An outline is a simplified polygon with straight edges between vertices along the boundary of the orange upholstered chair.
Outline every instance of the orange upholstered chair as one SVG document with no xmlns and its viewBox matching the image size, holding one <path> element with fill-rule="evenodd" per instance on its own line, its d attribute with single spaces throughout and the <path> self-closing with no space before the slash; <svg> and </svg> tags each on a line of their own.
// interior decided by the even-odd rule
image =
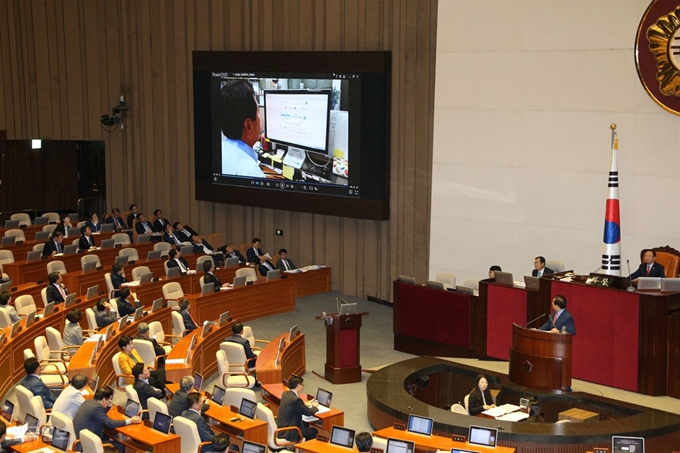
<svg viewBox="0 0 680 453">
<path fill-rule="evenodd" d="M 669 246 L 664 246 L 662 247 L 658 247 L 651 249 L 656 252 L 656 262 L 664 266 L 666 278 L 677 278 L 680 270 L 680 252 L 677 250 Z M 641 263 L 643 254 L 641 251 Z"/>
</svg>

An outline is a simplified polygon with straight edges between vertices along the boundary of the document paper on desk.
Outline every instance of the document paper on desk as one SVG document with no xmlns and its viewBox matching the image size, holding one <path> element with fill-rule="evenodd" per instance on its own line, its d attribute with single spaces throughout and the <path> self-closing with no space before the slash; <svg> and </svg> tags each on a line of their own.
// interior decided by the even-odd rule
<svg viewBox="0 0 680 453">
<path fill-rule="evenodd" d="M 304 416 L 303 414 L 302 418 L 304 422 L 310 423 L 317 422 L 318 418 L 315 416 Z M 322 414 L 330 411 L 330 408 L 328 408 L 319 404 L 317 408 L 319 409 L 317 413 L 314 415 Z"/>
<path fill-rule="evenodd" d="M 517 422 L 528 418 L 529 416 L 530 415 L 525 412 L 519 411 L 515 411 L 496 418 L 496 420 L 502 421 L 506 421 Z"/>
<path fill-rule="evenodd" d="M 482 414 L 493 417 L 499 417 L 512 412 L 516 411 L 520 409 L 520 407 L 515 405 L 509 404 L 504 404 L 504 405 L 484 411 Z"/>
<path fill-rule="evenodd" d="M 14 426 L 10 426 L 6 428 L 6 433 L 9 435 L 13 436 L 14 438 L 24 440 L 24 437 L 28 429 L 28 423 L 24 423 L 26 424 Z"/>
</svg>

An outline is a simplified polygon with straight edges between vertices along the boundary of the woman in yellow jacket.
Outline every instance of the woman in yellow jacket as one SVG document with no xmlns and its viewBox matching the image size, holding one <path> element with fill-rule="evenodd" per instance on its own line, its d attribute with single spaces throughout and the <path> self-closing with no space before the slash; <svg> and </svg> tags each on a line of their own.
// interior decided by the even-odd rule
<svg viewBox="0 0 680 453">
<path fill-rule="evenodd" d="M 124 375 L 132 375 L 132 368 L 135 364 L 144 362 L 134 348 L 133 339 L 129 336 L 125 335 L 119 339 L 118 343 L 122 353 L 119 356 L 119 364 Z M 165 391 L 166 377 L 164 368 L 160 367 L 159 369 L 153 369 L 149 368 L 151 375 L 149 379 L 149 384 L 154 387 L 159 389 Z M 134 377 L 130 377 L 125 380 L 130 384 L 134 383 Z"/>
</svg>

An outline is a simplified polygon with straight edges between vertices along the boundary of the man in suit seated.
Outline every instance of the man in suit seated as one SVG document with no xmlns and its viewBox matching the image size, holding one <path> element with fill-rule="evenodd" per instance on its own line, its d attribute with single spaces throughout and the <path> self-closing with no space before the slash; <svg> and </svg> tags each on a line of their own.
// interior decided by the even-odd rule
<svg viewBox="0 0 680 453">
<path fill-rule="evenodd" d="M 111 309 L 111 305 L 104 299 L 99 300 L 93 310 L 94 312 L 97 325 L 99 329 L 106 327 L 114 322 L 118 319 L 117 314 L 114 310 Z"/>
<path fill-rule="evenodd" d="M 24 369 L 27 375 L 18 383 L 33 393 L 34 396 L 40 396 L 42 400 L 45 409 L 51 409 L 56 401 L 56 397 L 52 391 L 47 387 L 40 377 L 41 371 L 41 366 L 38 360 L 35 357 L 31 357 L 24 360 Z"/>
<path fill-rule="evenodd" d="M 168 256 L 169 258 L 167 262 L 167 268 L 179 267 L 181 274 L 187 273 L 190 269 L 187 261 L 183 258 L 178 250 L 173 249 L 169 251 Z"/>
<path fill-rule="evenodd" d="M 201 442 L 211 442 L 215 435 L 200 412 L 206 399 L 198 392 L 192 392 L 187 395 L 187 399 L 190 404 L 190 408 L 182 412 L 181 416 L 186 418 L 192 421 L 196 424 Z M 206 445 L 200 450 L 204 453 L 211 451 L 211 445 Z"/>
<path fill-rule="evenodd" d="M 56 230 L 52 233 L 52 238 L 46 242 L 43 248 L 42 257 L 44 258 L 55 255 L 64 251 L 63 245 L 64 233 Z"/>
<path fill-rule="evenodd" d="M 288 387 L 291 389 L 283 393 L 281 397 L 281 402 L 276 422 L 279 428 L 290 427 L 298 427 L 301 431 L 305 440 L 316 439 L 317 430 L 302 420 L 302 416 L 311 416 L 318 412 L 318 401 L 307 406 L 298 395 L 304 391 L 304 382 L 301 377 L 295 376 L 289 379 Z M 294 430 L 287 430 L 279 433 L 278 437 L 293 442 L 301 442 L 298 432 Z"/>
<path fill-rule="evenodd" d="M 279 259 L 276 265 L 277 269 L 284 271 L 298 269 L 291 260 L 287 258 L 287 249 L 283 248 L 279 250 Z"/>
<path fill-rule="evenodd" d="M 62 222 L 59 222 L 55 228 L 52 233 L 60 232 L 64 235 L 66 236 L 68 232 L 68 229 L 73 227 L 69 215 L 65 215 L 62 220 Z"/>
<path fill-rule="evenodd" d="M 266 276 L 269 271 L 276 270 L 270 260 L 262 260 L 261 264 L 259 264 L 258 269 L 260 273 L 262 276 Z"/>
<path fill-rule="evenodd" d="M 548 321 L 538 329 L 540 330 L 549 331 L 553 333 L 558 333 L 562 332 L 572 334 L 570 335 L 575 335 L 576 333 L 574 320 L 571 314 L 566 310 L 567 302 L 565 297 L 561 295 L 556 295 L 553 299 L 551 306 L 552 306 L 553 313 Z"/>
<path fill-rule="evenodd" d="M 67 289 L 63 285 L 63 279 L 60 274 L 61 273 L 54 271 L 56 272 L 51 272 L 48 276 L 49 283 L 46 289 L 46 295 L 48 303 L 53 302 L 57 304 L 64 302 L 67 294 L 68 294 Z"/>
<path fill-rule="evenodd" d="M 111 212 L 111 216 L 107 218 L 106 223 L 114 224 L 114 229 L 117 231 L 128 228 L 126 223 L 123 219 L 120 214 L 120 210 L 117 208 L 113 208 Z"/>
<path fill-rule="evenodd" d="M 132 374 L 135 379 L 133 387 L 137 392 L 142 409 L 147 411 L 148 407 L 148 399 L 152 397 L 162 400 L 165 396 L 163 391 L 153 387 L 149 384 L 150 372 L 149 368 L 143 363 L 137 363 L 132 368 Z M 148 419 L 149 417 L 148 413 L 144 413 L 142 419 Z"/>
<path fill-rule="evenodd" d="M 160 209 L 156 209 L 154 212 L 154 217 L 155 215 L 156 219 L 153 223 L 153 227 L 154 231 L 164 233 L 166 228 L 169 223 L 164 217 L 163 213 Z"/>
<path fill-rule="evenodd" d="M 86 226 L 88 226 L 92 232 L 99 232 L 101 229 L 101 223 L 98 218 L 98 215 L 95 213 L 93 213 L 90 218 L 86 222 Z"/>
<path fill-rule="evenodd" d="M 225 341 L 237 343 L 243 346 L 248 363 L 248 367 L 251 368 L 255 367 L 257 356 L 252 350 L 251 346 L 249 341 L 242 336 L 243 329 L 243 325 L 240 321 L 236 321 L 232 327 L 232 336 L 225 338 Z"/>
<path fill-rule="evenodd" d="M 4 309 L 8 314 L 12 323 L 19 321 L 21 319 L 13 305 L 10 305 L 11 297 L 11 292 L 5 291 L 0 294 L 0 309 Z"/>
<path fill-rule="evenodd" d="M 93 398 L 82 403 L 73 420 L 74 430 L 79 440 L 81 431 L 87 429 L 107 443 L 112 442 L 104 434 L 104 428 L 113 429 L 127 425 L 140 423 L 141 419 L 137 416 L 124 420 L 115 420 L 107 416 L 107 413 L 112 403 L 113 396 L 113 392 L 108 386 L 97 389 Z M 77 451 L 82 451 L 82 444 L 78 444 Z M 120 445 L 121 451 L 124 451 L 124 447 L 114 441 L 114 445 Z"/>
<path fill-rule="evenodd" d="M 174 233 L 173 227 L 169 224 L 168 223 L 165 230 L 165 234 L 163 234 L 163 241 L 169 243 L 175 247 L 179 247 L 180 246 L 182 242 L 191 242 L 189 241 L 183 241 L 177 236 Z"/>
<path fill-rule="evenodd" d="M 537 277 L 541 277 L 544 275 L 553 274 L 554 272 L 553 270 L 545 266 L 545 258 L 542 256 L 538 256 L 535 258 L 534 265 L 535 269 L 532 272 L 532 276 Z"/>
<path fill-rule="evenodd" d="M 194 389 L 195 381 L 192 376 L 183 376 L 180 381 L 180 389 L 176 392 L 174 394 L 172 399 L 168 405 L 168 412 L 171 417 L 180 416 L 185 411 L 189 409 L 192 403 L 187 398 L 190 392 Z M 203 413 L 209 409 L 209 404 L 204 403 L 201 409 L 201 413 Z"/>
<path fill-rule="evenodd" d="M 137 325 L 137 335 L 133 338 L 135 339 L 148 341 L 152 343 L 156 356 L 162 356 L 166 354 L 164 347 L 159 344 L 155 338 L 150 337 L 149 332 L 149 325 L 145 322 L 139 322 Z M 159 369 L 165 366 L 165 357 L 160 357 L 157 361 Z"/>
<path fill-rule="evenodd" d="M 127 225 L 131 228 L 132 228 L 134 219 L 138 219 L 139 213 L 138 208 L 136 204 L 133 204 L 129 206 L 130 214 L 127 219 Z"/>
<path fill-rule="evenodd" d="M 135 229 L 138 234 L 151 234 L 154 232 L 151 224 L 146 220 L 144 215 L 140 213 L 137 216 L 137 222 L 135 225 Z"/>
<path fill-rule="evenodd" d="M 260 248 L 260 239 L 255 237 L 252 241 L 252 245 L 247 251 L 247 261 L 253 263 L 257 264 L 261 264 L 265 261 L 270 261 L 271 259 L 264 254 L 262 252 Z"/>
<path fill-rule="evenodd" d="M 89 226 L 85 225 L 80 228 L 81 236 L 78 243 L 78 249 L 83 250 L 88 250 L 96 246 L 94 238 L 92 236 L 92 232 Z"/>
<path fill-rule="evenodd" d="M 118 316 L 122 317 L 126 315 L 134 315 L 137 308 L 133 298 L 131 297 L 131 293 L 129 288 L 122 288 L 118 293 L 120 294 L 116 299 L 116 303 L 118 311 Z"/>
<path fill-rule="evenodd" d="M 630 273 L 629 279 L 636 285 L 639 277 L 658 277 L 665 278 L 665 271 L 664 266 L 655 261 L 656 255 L 656 251 L 649 249 L 642 250 L 642 262 L 637 270 L 631 274 Z"/>
<path fill-rule="evenodd" d="M 199 234 L 188 225 L 183 224 L 180 222 L 175 222 L 172 226 L 175 234 L 181 242 L 192 242 L 192 238 Z"/>
<path fill-rule="evenodd" d="M 208 260 L 203 262 L 203 269 L 204 273 L 203 278 L 204 284 L 214 283 L 214 292 L 219 292 L 221 287 L 223 286 L 222 283 L 218 277 L 214 275 L 213 270 L 214 272 L 214 264 L 212 260 Z"/>
<path fill-rule="evenodd" d="M 184 299 L 179 302 L 179 307 L 180 309 L 179 314 L 182 316 L 185 329 L 186 330 L 185 335 L 198 328 L 197 323 L 193 319 L 189 312 L 190 302 L 186 299 Z"/>
<path fill-rule="evenodd" d="M 114 263 L 112 267 L 112 271 L 110 275 L 111 280 L 113 288 L 117 290 L 123 285 L 128 283 L 125 274 L 124 269 L 124 265 L 120 263 Z M 115 291 L 112 296 L 114 298 L 119 296 L 118 291 Z"/>
<path fill-rule="evenodd" d="M 217 250 L 225 254 L 225 259 L 230 258 L 238 258 L 240 264 L 245 264 L 246 260 L 242 255 L 239 250 L 231 246 L 226 245 L 219 248 Z"/>
</svg>

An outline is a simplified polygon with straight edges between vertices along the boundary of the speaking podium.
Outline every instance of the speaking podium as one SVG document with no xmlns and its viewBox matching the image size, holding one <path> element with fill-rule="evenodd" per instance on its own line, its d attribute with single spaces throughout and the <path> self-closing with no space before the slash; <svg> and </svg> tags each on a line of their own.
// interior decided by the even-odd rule
<svg viewBox="0 0 680 453">
<path fill-rule="evenodd" d="M 326 358 L 324 378 L 334 384 L 361 382 L 360 347 L 360 332 L 362 316 L 369 314 L 365 312 L 353 314 L 340 314 L 336 313 L 318 317 L 324 320 L 326 327 Z"/>
<path fill-rule="evenodd" d="M 511 381 L 519 385 L 540 390 L 558 390 L 565 391 L 571 386 L 572 370 L 572 335 L 568 334 L 551 333 L 546 331 L 528 329 L 513 323 L 513 331 L 512 346 L 510 350 L 510 368 L 509 377 Z"/>
</svg>

